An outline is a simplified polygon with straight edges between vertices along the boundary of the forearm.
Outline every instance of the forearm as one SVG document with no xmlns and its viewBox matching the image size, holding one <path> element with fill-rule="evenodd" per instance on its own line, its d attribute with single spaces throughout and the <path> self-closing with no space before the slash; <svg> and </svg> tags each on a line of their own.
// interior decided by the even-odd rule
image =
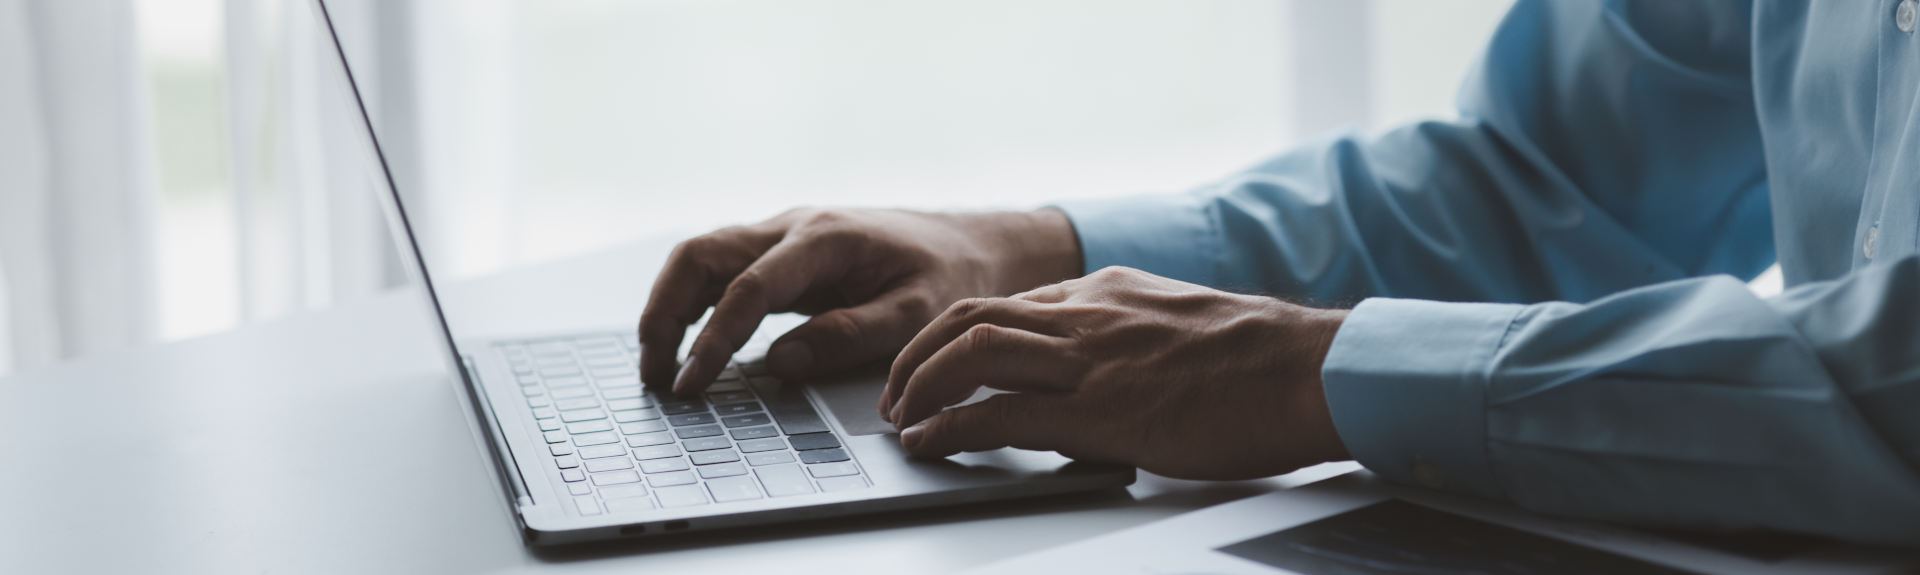
<svg viewBox="0 0 1920 575">
<path fill-rule="evenodd" d="M 1378 300 L 1357 307 L 1337 337 L 1323 373 L 1336 427 L 1360 463 L 1397 480 L 1509 500 L 1536 511 L 1641 524 L 1728 529 L 1766 528 L 1889 543 L 1920 544 L 1919 426 L 1911 423 L 1912 398 L 1920 397 L 1920 308 L 1904 295 L 1920 291 L 1920 260 L 1910 259 L 1861 271 L 1843 280 L 1799 287 L 1774 300 L 1761 300 L 1731 278 L 1703 278 L 1650 286 L 1586 304 L 1497 305 Z"/>
</svg>

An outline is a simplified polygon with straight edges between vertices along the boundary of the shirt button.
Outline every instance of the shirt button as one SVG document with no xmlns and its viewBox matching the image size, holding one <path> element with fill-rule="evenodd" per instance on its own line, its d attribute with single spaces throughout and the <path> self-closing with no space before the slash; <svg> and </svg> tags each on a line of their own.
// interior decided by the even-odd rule
<svg viewBox="0 0 1920 575">
<path fill-rule="evenodd" d="M 1877 242 L 1878 228 L 1877 223 L 1868 230 L 1863 241 L 1863 254 L 1866 259 L 1871 260 L 1875 257 L 1876 246 Z"/>
<path fill-rule="evenodd" d="M 1898 6 L 1896 12 L 1896 25 L 1901 31 L 1910 33 L 1914 31 L 1916 26 L 1916 20 L 1920 20 L 1920 7 L 1917 8 L 1915 0 L 1902 0 Z"/>
</svg>

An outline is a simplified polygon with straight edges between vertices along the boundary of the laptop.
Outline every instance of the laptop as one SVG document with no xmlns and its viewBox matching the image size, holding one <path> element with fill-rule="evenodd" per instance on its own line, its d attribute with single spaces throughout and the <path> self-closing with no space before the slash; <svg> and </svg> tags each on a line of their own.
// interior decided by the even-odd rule
<svg viewBox="0 0 1920 575">
<path fill-rule="evenodd" d="M 479 441 L 483 443 L 506 500 L 528 546 L 546 546 L 630 538 L 1111 488 L 1130 484 L 1136 475 L 1130 466 L 1074 462 L 1056 454 L 1005 449 L 927 461 L 908 457 L 873 407 L 885 382 L 884 369 L 807 383 L 770 378 L 761 365 L 765 341 L 750 344 L 707 391 L 689 398 L 643 387 L 637 373 L 638 341 L 631 330 L 498 339 L 456 339 L 449 325 L 325 0 L 313 0 L 313 7 L 339 68 L 337 87 L 352 105 L 362 148 L 382 171 L 374 179 L 409 273 L 417 276 L 444 340 L 446 356 Z"/>
</svg>

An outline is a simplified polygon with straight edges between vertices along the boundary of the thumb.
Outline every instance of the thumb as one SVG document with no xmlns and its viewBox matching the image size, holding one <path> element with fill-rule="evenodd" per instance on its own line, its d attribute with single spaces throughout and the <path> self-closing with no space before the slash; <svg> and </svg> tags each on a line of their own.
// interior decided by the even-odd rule
<svg viewBox="0 0 1920 575">
<path fill-rule="evenodd" d="M 766 361 L 768 369 L 778 376 L 789 379 L 814 377 L 852 368 L 883 359 L 897 353 L 931 320 L 932 306 L 913 289 L 896 289 L 862 305 L 823 312 L 780 337 L 769 349 Z"/>
<path fill-rule="evenodd" d="M 1064 394 L 1040 393 L 1000 393 L 974 404 L 951 408 L 902 431 L 901 440 L 904 448 L 918 457 L 945 457 L 961 452 L 976 452 L 1008 447 L 1030 450 L 1087 453 L 1105 451 L 1096 445 L 1087 445 L 1083 433 L 1089 426 L 1086 421 L 1079 421 Z"/>
</svg>

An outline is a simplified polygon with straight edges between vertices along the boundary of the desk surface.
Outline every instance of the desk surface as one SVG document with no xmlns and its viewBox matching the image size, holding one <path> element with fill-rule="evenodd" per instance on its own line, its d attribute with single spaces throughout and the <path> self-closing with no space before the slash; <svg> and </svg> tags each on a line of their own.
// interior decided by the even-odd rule
<svg viewBox="0 0 1920 575">
<path fill-rule="evenodd" d="M 416 573 L 517 571 L 717 573 L 749 565 L 779 566 L 781 573 L 947 572 L 1098 535 L 1209 505 L 1296 485 L 1353 469 L 1352 464 L 1334 464 L 1262 481 L 1211 483 L 1171 480 L 1147 474 L 1125 491 L 839 519 L 536 554 L 522 546 L 439 362 L 424 304 L 411 295 L 397 293 L 193 340 L 103 355 L 0 381 L 0 517 L 0 572 L 405 572 Z M 630 326 L 668 242 L 641 242 L 632 246 L 447 286 L 446 303 L 462 334 L 507 334 Z"/>
</svg>

